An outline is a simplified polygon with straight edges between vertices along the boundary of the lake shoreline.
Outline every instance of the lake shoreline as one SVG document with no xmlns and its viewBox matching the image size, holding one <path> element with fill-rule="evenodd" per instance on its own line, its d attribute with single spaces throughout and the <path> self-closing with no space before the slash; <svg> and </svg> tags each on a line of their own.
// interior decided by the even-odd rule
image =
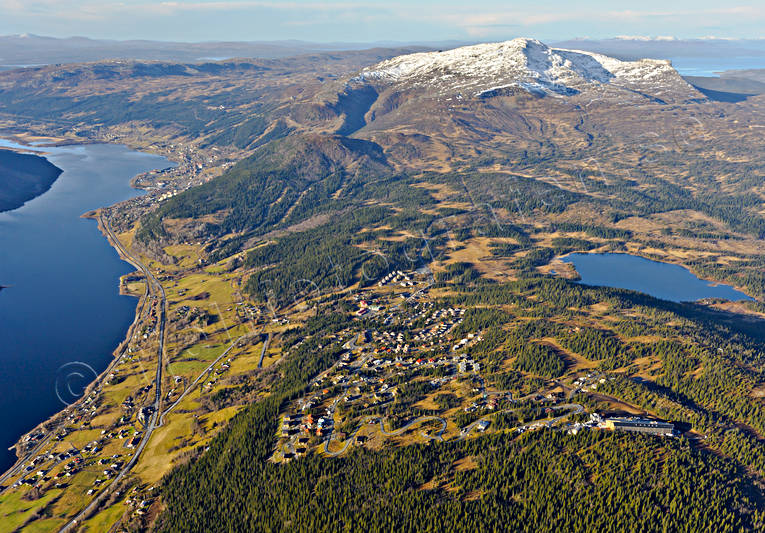
<svg viewBox="0 0 765 533">
<path fill-rule="evenodd" d="M 571 252 L 557 257 L 556 256 L 555 260 L 570 266 L 575 277 L 571 277 L 571 272 L 569 272 L 567 277 L 585 285 L 604 286 L 601 284 L 584 281 L 581 273 L 571 256 L 599 256 L 603 257 L 608 256 L 621 256 L 643 260 L 658 265 L 664 265 L 678 267 L 682 269 L 699 281 L 705 283 L 710 289 L 719 288 L 730 289 L 741 294 L 745 297 L 737 300 L 727 299 L 731 302 L 748 301 L 759 302 L 759 300 L 746 292 L 746 288 L 719 280 L 706 278 L 699 275 L 689 267 L 681 263 L 670 261 L 662 261 L 641 255 L 637 252 L 633 253 L 627 252 Z M 714 298 L 714 296 L 707 296 L 692 300 L 681 300 L 678 302 L 686 302 L 690 303 L 709 298 Z M 640 292 L 645 292 L 640 290 L 623 287 L 617 287 Z M 667 299 L 653 295 L 652 296 L 662 299 Z"/>
<path fill-rule="evenodd" d="M 0 183 L 0 213 L 12 211 L 24 206 L 28 202 L 48 192 L 64 171 L 52 163 L 41 153 L 30 151 L 28 152 L 5 148 L 0 145 L 0 176 L 6 176 L 7 183 Z"/>
<path fill-rule="evenodd" d="M 122 278 L 140 271 L 131 261 L 122 254 L 120 247 L 113 243 L 103 224 L 101 212 L 102 208 L 81 214 L 80 218 L 94 220 L 97 224 L 99 231 L 124 262 L 128 263 L 135 268 L 134 272 L 123 275 L 119 279 L 119 294 L 133 297 L 138 299 L 134 317 L 127 330 L 124 338 L 112 353 L 112 359 L 104 370 L 84 388 L 82 396 L 72 403 L 39 423 L 32 429 L 19 436 L 18 440 L 7 449 L 15 452 L 17 459 L 11 466 L 0 473 L 0 477 L 5 477 L 8 473 L 17 468 L 33 454 L 28 450 L 22 451 L 23 444 L 29 441 L 30 436 L 43 432 L 47 436 L 33 448 L 34 451 L 48 442 L 49 437 L 59 430 L 66 422 L 65 415 L 78 408 L 80 403 L 86 399 L 91 393 L 99 389 L 125 352 L 140 320 L 148 294 L 148 284 L 145 294 L 138 295 L 123 289 Z"/>
<path fill-rule="evenodd" d="M 131 296 L 132 303 L 127 304 L 124 300 L 118 307 L 124 310 L 126 306 L 131 309 L 129 317 L 126 317 L 125 325 L 118 328 L 122 330 L 115 339 L 115 345 L 111 343 L 112 333 L 108 332 L 115 329 L 114 319 L 110 318 L 110 324 L 107 329 L 95 336 L 104 340 L 100 344 L 111 344 L 111 348 L 108 352 L 97 349 L 86 349 L 82 356 L 78 354 L 67 356 L 64 362 L 82 358 L 88 366 L 93 365 L 97 370 L 93 371 L 94 378 L 88 383 L 82 382 L 82 395 L 70 403 L 66 402 L 64 407 L 53 405 L 49 399 L 42 399 L 46 394 L 50 396 L 45 386 L 41 387 L 42 396 L 37 403 L 42 404 L 44 409 L 31 409 L 29 415 L 37 417 L 32 411 L 48 410 L 52 407 L 54 411 L 50 414 L 41 418 L 30 420 L 26 413 L 13 412 L 15 427 L 9 427 L 7 433 L 16 433 L 12 445 L 7 435 L 2 439 L 9 443 L 8 451 L 15 451 L 15 461 L 11 465 L 12 456 L 8 457 L 2 471 L 9 472 L 19 465 L 21 459 L 28 457 L 30 451 L 35 449 L 56 434 L 58 428 L 67 422 L 67 417 L 87 398 L 90 393 L 101 385 L 122 354 L 127 350 L 128 344 L 133 335 L 143 309 L 144 295 L 135 293 L 126 289 L 124 277 L 135 275 L 135 266 L 125 259 L 117 246 L 112 242 L 100 219 L 102 207 L 71 213 L 71 207 L 67 206 L 69 224 L 71 225 L 71 217 L 78 219 L 91 219 L 96 221 L 98 230 L 97 238 L 100 242 L 105 236 L 108 246 L 102 248 L 98 246 L 98 256 L 115 254 L 119 263 L 126 266 L 117 268 L 121 271 L 116 277 L 118 291 L 114 291 L 113 279 L 109 293 L 117 297 Z M 81 154 L 100 154 L 93 162 L 89 160 L 90 156 L 85 157 L 88 161 L 80 161 L 79 166 L 73 169 L 63 164 L 65 172 L 71 171 L 79 176 L 83 167 L 97 169 L 89 179 L 107 180 L 115 185 L 103 184 L 104 191 L 99 192 L 100 197 L 104 197 L 105 190 L 107 202 L 94 204 L 104 206 L 113 205 L 139 196 L 142 191 L 130 185 L 134 177 L 154 168 L 159 168 L 170 163 L 166 160 L 156 163 L 135 163 L 136 158 L 134 154 L 139 152 L 121 144 L 120 149 L 116 149 L 116 145 L 110 145 L 106 148 L 98 148 L 94 152 L 92 147 L 99 145 L 107 146 L 107 143 L 73 143 L 61 140 L 60 144 L 65 147 L 71 146 L 76 150 L 85 148 L 86 152 L 75 152 Z M 46 212 L 46 207 L 40 210 L 41 205 L 54 205 L 57 200 L 50 197 L 41 204 L 23 209 L 17 214 L 6 220 L 10 224 L 8 235 L 14 235 L 15 224 L 19 221 L 34 219 Z M 86 252 L 87 259 L 77 259 L 78 252 L 74 252 L 74 256 L 65 258 L 66 261 L 87 261 L 89 269 L 96 268 L 102 272 L 109 272 L 113 267 L 105 265 L 92 264 L 90 254 L 94 252 L 88 248 Z M 78 187 L 89 187 L 80 177 L 70 176 L 73 182 L 65 185 L 57 185 L 56 190 L 68 189 L 66 194 L 71 193 L 71 189 Z M 103 300 L 101 304 L 96 303 L 92 308 L 99 309 L 104 305 L 109 305 L 104 310 L 110 315 L 115 314 L 110 304 L 104 304 L 111 300 L 111 295 L 99 300 Z M 3 279 L 4 283 L 25 290 L 29 290 L 29 283 L 19 283 L 12 279 Z M 68 152 L 53 153 L 54 158 L 64 157 L 63 161 L 68 161 Z M 46 351 L 38 349 L 35 354 L 39 355 L 38 359 L 46 359 Z M 82 327 L 93 327 L 93 321 L 87 321 L 83 315 Z M 18 341 L 11 340 L 9 345 L 13 352 L 17 351 Z M 108 179 L 112 176 L 118 176 L 121 170 L 127 174 L 124 181 L 120 178 Z M 74 331 L 71 344 L 77 344 L 80 333 Z M 89 195 L 90 200 L 72 202 L 73 205 L 86 204 L 93 200 Z M 44 434 L 43 441 L 29 436 L 40 434 L 41 430 Z M 36 201 L 43 198 L 51 189 L 33 199 Z M 13 266 L 9 266 L 11 276 L 3 275 L 12 278 L 15 273 Z M 51 361 L 49 368 L 53 369 L 59 362 Z M 106 158 L 101 163 L 98 157 L 103 153 Z M 142 153 L 142 155 L 155 157 L 158 154 Z M 16 144 L 17 139 L 7 139 L 11 143 Z M 85 229 L 89 234 L 93 235 L 93 229 Z M 89 247 L 92 248 L 94 238 L 91 237 Z M 147 165 L 147 168 L 134 168 L 139 165 Z M 103 293 L 105 288 L 92 289 Z M 25 295 L 13 294 L 17 298 L 23 298 Z M 39 245 L 46 248 L 45 241 Z M 109 192 L 110 189 L 115 189 L 116 193 Z M 43 382 L 47 381 L 46 377 L 41 377 Z M 113 316 L 121 316 L 121 311 Z M 115 167 L 111 168 L 112 160 Z M 130 192 L 125 193 L 127 187 Z M 109 260 L 113 264 L 115 259 Z M 25 422 L 32 422 L 28 426 Z M 16 338 L 11 334 L 11 339 Z M 27 147 L 23 145 L 22 150 Z M 102 278 L 110 276 L 99 276 Z"/>
</svg>

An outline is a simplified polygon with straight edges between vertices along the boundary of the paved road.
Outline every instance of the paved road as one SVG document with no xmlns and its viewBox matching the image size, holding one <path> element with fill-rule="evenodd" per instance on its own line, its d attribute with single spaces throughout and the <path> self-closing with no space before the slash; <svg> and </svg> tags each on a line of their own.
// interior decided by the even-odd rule
<svg viewBox="0 0 765 533">
<path fill-rule="evenodd" d="M 29 452 L 22 458 L 21 458 L 8 470 L 0 477 L 0 483 L 3 483 L 7 479 L 16 475 L 21 472 L 22 469 L 27 462 L 37 456 L 42 449 L 49 441 L 52 435 L 56 431 L 52 431 L 47 433 L 45 437 Z M 2 491 L 5 492 L 10 487 L 8 487 Z"/>
<path fill-rule="evenodd" d="M 434 436 L 421 432 L 424 438 L 443 442 L 443 434 L 447 427 L 447 421 L 441 417 L 433 416 L 423 416 L 415 419 L 399 429 L 391 431 L 385 430 L 383 419 L 379 420 L 379 430 L 383 436 L 399 436 L 411 428 L 421 423 L 431 421 L 439 421 L 443 425 Z M 556 406 L 551 406 L 552 410 L 567 410 L 570 411 L 549 420 L 538 420 L 513 428 L 517 431 L 544 426 L 549 427 L 573 414 L 584 412 L 583 406 L 576 404 L 563 404 Z M 331 452 L 329 448 L 334 432 L 324 441 L 324 453 L 329 456 L 338 456 L 344 453 L 350 445 L 358 432 L 373 416 L 366 416 L 352 433 L 348 435 L 341 449 Z M 518 408 L 512 408 L 490 414 L 478 419 L 462 429 L 457 441 L 467 438 L 474 427 L 479 423 L 501 413 L 513 411 Z"/>
<path fill-rule="evenodd" d="M 189 384 L 177 400 L 164 411 L 159 418 L 158 427 L 163 426 L 165 416 L 175 408 L 183 399 L 210 370 L 224 357 L 230 352 L 239 341 L 250 334 L 245 334 L 233 341 L 222 354 L 203 370 L 193 382 Z"/>
<path fill-rule="evenodd" d="M 425 435 L 432 440 L 444 441 L 442 436 L 446 429 L 447 423 L 445 419 L 435 416 L 421 416 L 410 422 L 404 426 L 396 430 L 389 432 L 384 429 L 383 419 L 380 419 L 380 430 L 383 435 L 388 436 L 396 436 L 402 434 L 412 427 L 420 423 L 430 421 L 437 421 L 441 422 L 442 426 L 438 432 L 437 431 L 435 438 L 428 435 Z"/>
<path fill-rule="evenodd" d="M 166 319 L 166 295 L 163 287 L 150 270 L 138 259 L 126 250 L 113 232 L 109 221 L 104 215 L 99 215 L 99 219 L 110 240 L 125 260 L 144 273 L 151 293 L 160 299 L 158 326 L 158 339 L 157 366 L 155 381 L 155 397 L 152 413 L 141 440 L 132 457 L 108 487 L 101 491 L 96 498 L 58 531 L 62 533 L 72 531 L 77 525 L 88 517 L 112 492 L 119 483 L 130 471 L 134 467 L 157 425 L 158 417 L 160 412 L 162 395 L 161 387 Z"/>
<path fill-rule="evenodd" d="M 447 424 L 446 420 L 442 418 L 434 416 L 423 416 L 416 419 L 399 429 L 389 432 L 384 429 L 383 420 L 379 421 L 380 432 L 386 436 L 398 436 L 417 424 L 433 420 L 441 422 L 442 426 L 434 436 L 429 435 L 422 431 L 421 434 L 426 439 L 443 441 L 443 434 L 446 430 Z M 328 449 L 334 432 L 324 442 L 324 451 L 327 456 L 338 456 L 345 452 L 352 442 L 358 432 L 370 419 L 377 418 L 374 414 L 364 418 L 357 428 L 350 434 L 347 437 L 341 449 L 332 452 Z"/>
<path fill-rule="evenodd" d="M 549 420 L 537 420 L 514 428 L 514 430 L 524 430 L 534 427 L 551 426 L 557 422 L 573 414 L 583 413 L 584 409 L 580 404 L 561 404 L 563 405 L 553 406 L 550 408 L 554 410 L 569 409 L 572 411 Z M 489 420 L 494 416 L 499 414 L 513 411 L 518 408 L 510 408 L 487 415 L 476 420 L 462 429 L 458 441 L 467 438 L 472 430 L 482 421 Z M 532 394 L 523 398 L 526 399 L 537 394 Z"/>
<path fill-rule="evenodd" d="M 333 452 L 330 451 L 329 448 L 330 443 L 334 434 L 334 430 L 330 435 L 324 442 L 324 450 L 325 454 L 332 457 L 340 455 L 345 452 L 352 442 L 358 432 L 367 422 L 370 417 L 366 417 L 353 432 L 347 436 L 345 442 L 340 450 Z"/>
<path fill-rule="evenodd" d="M 550 408 L 554 410 L 570 409 L 572 411 L 548 420 L 538 420 L 518 427 L 516 430 L 525 429 L 535 427 L 544 427 L 542 426 L 550 427 L 559 421 L 573 414 L 578 414 L 584 411 L 583 405 L 575 404 L 561 404 L 563 405 L 553 406 Z"/>
<path fill-rule="evenodd" d="M 406 301 L 408 302 L 417 298 L 418 295 L 423 292 L 430 288 L 435 282 L 434 278 L 430 278 L 425 286 L 419 289 L 407 298 Z M 432 272 L 431 271 L 431 275 L 432 277 Z"/>
</svg>

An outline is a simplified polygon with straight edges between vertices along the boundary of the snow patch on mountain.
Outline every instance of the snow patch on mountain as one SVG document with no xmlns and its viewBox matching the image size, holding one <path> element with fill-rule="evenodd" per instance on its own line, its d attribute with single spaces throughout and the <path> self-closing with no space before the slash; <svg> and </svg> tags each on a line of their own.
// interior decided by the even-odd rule
<svg viewBox="0 0 765 533">
<path fill-rule="evenodd" d="M 537 40 L 520 38 L 504 42 L 473 45 L 442 52 L 415 53 L 396 57 L 365 69 L 352 81 L 371 83 L 391 83 L 432 88 L 440 95 L 455 93 L 477 96 L 501 87 L 529 87 L 553 95 L 574 94 L 591 87 L 612 86 L 636 90 L 648 89 L 653 95 L 670 90 L 692 91 L 667 60 L 644 59 L 636 61 L 623 61 L 592 52 L 552 48 Z"/>
</svg>

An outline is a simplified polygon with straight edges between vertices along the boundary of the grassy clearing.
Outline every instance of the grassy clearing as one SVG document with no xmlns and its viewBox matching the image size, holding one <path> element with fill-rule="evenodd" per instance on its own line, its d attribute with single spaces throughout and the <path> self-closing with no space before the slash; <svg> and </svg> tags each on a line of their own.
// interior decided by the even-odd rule
<svg viewBox="0 0 765 533">
<path fill-rule="evenodd" d="M 191 245 L 174 245 L 165 247 L 164 251 L 169 255 L 178 259 L 178 263 L 174 266 L 178 269 L 185 269 L 192 268 L 197 265 L 200 258 L 199 247 Z"/>
<path fill-rule="evenodd" d="M 28 490 L 18 491 L 11 491 L 0 497 L 0 509 L 2 509 L 2 514 L 0 514 L 0 522 L 4 531 L 12 531 L 18 529 L 38 511 L 47 505 L 63 492 L 57 489 L 52 489 L 45 494 L 40 499 L 33 501 L 24 500 L 22 497 Z"/>
<path fill-rule="evenodd" d="M 228 354 L 233 358 L 230 364 L 230 373 L 234 374 L 241 373 L 254 369 L 257 366 L 262 348 L 263 343 L 258 343 L 239 350 L 235 348 Z"/>
<path fill-rule="evenodd" d="M 99 477 L 100 472 L 94 469 L 99 465 L 95 465 L 82 470 L 68 481 L 69 485 L 62 493 L 60 498 L 56 501 L 52 508 L 53 514 L 58 517 L 65 517 L 70 516 L 75 511 L 84 508 L 92 498 L 86 494 L 89 489 L 94 488 L 93 482 Z"/>
<path fill-rule="evenodd" d="M 49 518 L 51 519 L 36 520 L 23 527 L 21 531 L 25 533 L 48 533 L 51 531 L 58 531 L 66 523 L 66 519 L 60 518 L 62 519 Z"/>
<path fill-rule="evenodd" d="M 197 445 L 198 438 L 194 437 L 194 430 L 192 422 L 192 415 L 184 413 L 180 416 L 168 416 L 163 427 L 156 429 L 145 449 L 134 471 L 143 481 L 150 483 L 157 483 L 166 472 L 172 468 L 172 461 L 171 457 L 190 449 Z"/>
<path fill-rule="evenodd" d="M 94 516 L 84 522 L 81 527 L 81 531 L 86 532 L 100 533 L 107 531 L 122 517 L 126 510 L 124 504 L 124 500 L 119 500 L 107 508 L 99 512 Z"/>
<path fill-rule="evenodd" d="M 128 396 L 133 396 L 135 391 L 139 388 L 151 384 L 154 380 L 155 366 L 149 367 L 148 365 L 144 368 L 138 370 L 138 373 L 133 373 L 128 376 L 126 370 L 120 373 L 125 376 L 125 380 L 116 385 L 105 388 L 104 395 L 105 403 L 116 406 L 120 405 Z"/>
</svg>

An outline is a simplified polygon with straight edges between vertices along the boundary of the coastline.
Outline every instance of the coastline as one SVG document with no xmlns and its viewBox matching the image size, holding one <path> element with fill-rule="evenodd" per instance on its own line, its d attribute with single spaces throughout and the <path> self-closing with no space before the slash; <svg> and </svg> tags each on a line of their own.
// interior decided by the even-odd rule
<svg viewBox="0 0 765 533">
<path fill-rule="evenodd" d="M 23 151 L 13 147 L 7 147 L 0 144 L 0 171 L 8 180 L 0 190 L 0 213 L 12 211 L 21 207 L 30 201 L 48 192 L 64 171 L 49 161 L 43 152 L 33 151 Z"/>
<path fill-rule="evenodd" d="M 82 214 L 81 218 L 96 220 L 99 230 L 112 248 L 116 250 L 122 260 L 131 265 L 136 271 L 119 277 L 119 294 L 139 298 L 133 320 L 127 328 L 124 338 L 112 353 L 112 359 L 104 370 L 96 376 L 97 377 L 84 388 L 82 396 L 20 436 L 16 442 L 7 449 L 16 451 L 17 461 L 9 468 L 0 474 L 0 483 L 40 448 L 45 445 L 64 422 L 68 412 L 76 408 L 93 392 L 98 390 L 128 348 L 129 341 L 140 321 L 149 293 L 148 283 L 145 284 L 145 290 L 143 294 L 137 295 L 123 289 L 122 279 L 126 276 L 140 275 L 140 271 L 121 251 L 112 241 L 102 222 L 101 208 Z M 29 436 L 44 432 L 45 437 L 31 448 L 22 450 L 23 444 L 30 441 Z"/>
<path fill-rule="evenodd" d="M 140 322 L 150 293 L 149 284 L 141 270 L 130 258 L 125 256 L 120 246 L 114 243 L 103 223 L 103 211 L 109 207 L 101 207 L 81 214 L 78 218 L 95 220 L 99 231 L 111 248 L 116 250 L 120 260 L 130 265 L 133 270 L 118 277 L 118 295 L 138 298 L 132 318 L 118 344 L 113 350 L 107 366 L 96 375 L 94 379 L 83 388 L 81 396 L 75 401 L 58 410 L 23 433 L 19 434 L 17 440 L 7 449 L 14 452 L 16 461 L 0 473 L 0 486 L 9 477 L 17 473 L 20 467 L 30 458 L 36 454 L 66 425 L 68 416 L 83 405 L 87 398 L 102 387 L 115 366 L 128 349 L 129 342 Z M 59 170 L 58 177 L 63 171 L 51 163 L 47 158 L 41 142 L 31 146 L 26 137 L 22 140 L 19 135 L 4 135 L 1 140 L 18 145 L 13 147 L 0 146 L 0 149 L 24 154 L 24 148 L 29 147 L 29 152 Z M 44 145 L 49 147 L 108 144 L 94 140 L 87 141 L 48 137 L 44 139 Z M 127 289 L 126 277 L 140 277 L 145 286 L 142 293 L 138 294 Z M 140 172 L 130 177 L 127 184 L 138 193 L 144 188 L 133 186 L 134 180 L 146 172 Z M 165 157 L 169 155 L 154 150 L 148 151 L 144 149 L 143 153 Z M 41 196 L 49 191 L 49 187 L 33 198 Z M 133 147 L 117 142 L 131 150 L 138 151 Z M 8 487 L 0 487 L 3 492 Z M 128 199 L 138 198 L 139 194 Z"/>
</svg>

